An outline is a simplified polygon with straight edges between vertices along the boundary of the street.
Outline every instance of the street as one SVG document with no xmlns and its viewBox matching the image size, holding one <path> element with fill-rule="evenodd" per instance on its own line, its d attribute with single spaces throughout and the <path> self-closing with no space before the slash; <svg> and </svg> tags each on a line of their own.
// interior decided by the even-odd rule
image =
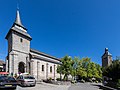
<svg viewBox="0 0 120 90">
<path fill-rule="evenodd" d="M 57 85 L 42 83 L 38 83 L 38 85 L 37 83 L 35 87 L 22 87 L 18 86 L 16 90 L 101 90 L 99 88 L 99 84 L 95 84 L 85 83 L 79 83 L 71 85 Z"/>
<path fill-rule="evenodd" d="M 102 89 L 98 89 L 100 88 L 99 86 L 100 84 L 93 83 L 95 84 L 87 83 L 76 83 L 78 84 L 72 85 L 70 86 L 68 90 L 100 90 Z"/>
<path fill-rule="evenodd" d="M 15 90 L 69 90 L 67 89 L 71 86 L 69 85 L 56 85 L 44 83 L 37 83 L 35 87 L 23 87 L 17 86 L 17 89 Z"/>
</svg>

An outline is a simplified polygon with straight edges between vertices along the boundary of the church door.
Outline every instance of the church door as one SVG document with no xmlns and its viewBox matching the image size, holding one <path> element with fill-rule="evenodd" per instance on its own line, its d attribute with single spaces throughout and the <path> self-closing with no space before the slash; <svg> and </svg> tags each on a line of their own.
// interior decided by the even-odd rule
<svg viewBox="0 0 120 90">
<path fill-rule="evenodd" d="M 19 73 L 25 73 L 25 63 L 24 62 L 20 62 L 18 68 Z"/>
</svg>

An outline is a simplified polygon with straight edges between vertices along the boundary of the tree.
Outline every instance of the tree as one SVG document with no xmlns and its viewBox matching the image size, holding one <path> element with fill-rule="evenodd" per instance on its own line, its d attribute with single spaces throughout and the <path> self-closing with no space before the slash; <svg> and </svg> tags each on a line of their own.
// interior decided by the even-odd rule
<svg viewBox="0 0 120 90">
<path fill-rule="evenodd" d="M 87 73 L 85 68 L 81 67 L 79 67 L 77 71 L 77 75 L 78 75 L 82 78 L 86 78 L 87 77 Z"/>
<path fill-rule="evenodd" d="M 89 78 L 92 78 L 93 76 L 91 66 L 92 68 L 91 63 L 90 61 L 87 66 L 87 71 L 86 69 L 87 73 L 87 77 Z"/>
<path fill-rule="evenodd" d="M 99 77 L 97 68 L 95 63 L 92 62 L 91 65 L 92 73 L 93 77 L 98 78 Z"/>
<path fill-rule="evenodd" d="M 82 58 L 79 63 L 78 75 L 83 78 L 83 77 L 86 78 L 92 75 L 91 72 L 90 62 L 90 58 L 86 57 L 87 58 Z"/>
<path fill-rule="evenodd" d="M 72 68 L 71 72 L 72 78 L 73 76 L 75 80 L 75 77 L 77 74 L 78 65 L 79 61 L 79 57 L 74 57 L 73 62 L 72 60 L 73 64 L 72 62 Z"/>
<path fill-rule="evenodd" d="M 103 76 L 105 76 L 109 78 L 112 78 L 113 81 L 118 81 L 116 80 L 120 79 L 120 60 L 117 60 L 113 61 L 113 63 L 111 65 L 104 68 L 103 69 Z"/>
<path fill-rule="evenodd" d="M 102 67 L 98 64 L 96 64 L 96 67 L 98 71 L 98 76 L 99 74 L 98 78 L 102 78 Z"/>
<path fill-rule="evenodd" d="M 71 57 L 67 56 L 66 56 L 61 59 L 62 65 L 60 66 L 58 66 L 57 71 L 58 73 L 62 72 L 60 73 L 64 74 L 64 80 L 68 80 L 68 75 L 72 74 L 71 73 L 73 62 Z"/>
<path fill-rule="evenodd" d="M 74 57 L 72 61 L 72 58 L 68 56 L 66 56 L 61 59 L 62 65 L 58 66 L 57 71 L 58 73 L 62 73 L 64 75 L 64 79 L 67 80 L 68 80 L 68 75 L 72 75 L 72 78 L 73 76 L 75 80 L 75 76 L 79 76 L 79 77 L 84 79 L 93 78 L 93 77 L 96 78 L 102 78 L 102 73 L 101 66 L 100 65 L 93 62 L 91 62 L 91 58 L 86 57 L 81 59 L 78 57 Z"/>
<path fill-rule="evenodd" d="M 84 78 L 88 79 L 86 78 L 94 78 L 92 77 L 97 78 L 102 78 L 102 73 L 101 66 L 100 65 L 93 62 L 91 62 L 91 59 L 87 57 L 85 58 L 83 58 L 79 61 L 77 74 L 81 77 Z"/>
</svg>

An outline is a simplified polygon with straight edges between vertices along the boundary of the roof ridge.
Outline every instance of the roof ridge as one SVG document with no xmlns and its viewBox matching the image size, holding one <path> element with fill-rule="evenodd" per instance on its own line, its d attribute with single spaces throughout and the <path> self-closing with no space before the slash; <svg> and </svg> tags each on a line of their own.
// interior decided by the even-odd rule
<svg viewBox="0 0 120 90">
<path fill-rule="evenodd" d="M 52 56 L 43 52 L 39 51 L 35 49 L 30 48 L 30 50 L 36 52 L 47 56 L 55 59 L 60 60 L 59 58 Z"/>
</svg>

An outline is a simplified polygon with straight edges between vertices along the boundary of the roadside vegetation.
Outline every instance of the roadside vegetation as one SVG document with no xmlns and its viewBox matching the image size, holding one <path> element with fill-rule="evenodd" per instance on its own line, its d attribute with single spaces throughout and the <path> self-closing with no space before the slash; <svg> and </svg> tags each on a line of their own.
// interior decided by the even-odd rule
<svg viewBox="0 0 120 90">
<path fill-rule="evenodd" d="M 86 58 L 82 58 L 80 59 L 79 57 L 75 57 L 73 58 L 69 56 L 66 56 L 61 59 L 62 65 L 58 66 L 57 68 L 57 72 L 65 76 L 61 79 L 67 81 L 70 79 L 67 77 L 72 76 L 72 82 L 76 81 L 87 82 L 87 81 L 92 82 L 101 82 L 102 78 L 102 72 L 101 67 L 100 65 L 95 63 L 91 61 L 91 58 L 85 57 Z"/>
<path fill-rule="evenodd" d="M 112 64 L 111 65 L 104 68 L 103 69 L 103 75 L 105 80 L 103 81 L 107 81 L 107 84 L 105 85 L 111 86 L 116 88 L 120 87 L 120 60 L 114 60 Z"/>
</svg>

